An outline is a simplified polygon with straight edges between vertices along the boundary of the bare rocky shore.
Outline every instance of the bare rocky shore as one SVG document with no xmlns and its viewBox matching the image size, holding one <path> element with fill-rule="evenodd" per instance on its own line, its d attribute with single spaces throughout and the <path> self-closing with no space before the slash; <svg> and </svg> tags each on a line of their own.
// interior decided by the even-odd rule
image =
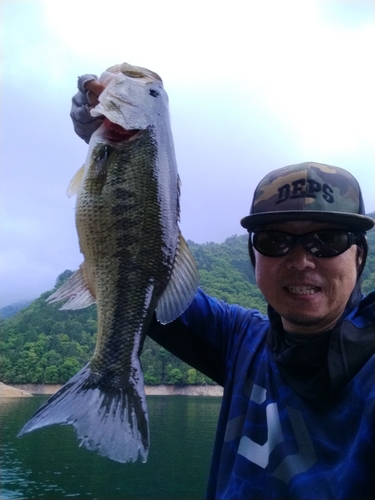
<svg viewBox="0 0 375 500">
<path fill-rule="evenodd" d="M 175 395 L 198 396 L 217 396 L 221 397 L 223 394 L 223 388 L 218 385 L 191 385 L 185 386 L 165 385 L 147 386 L 146 384 L 145 389 L 146 395 Z"/>
<path fill-rule="evenodd" d="M 12 387 L 0 382 L 0 397 L 12 398 L 25 397 L 31 397 L 32 395 L 31 393 L 23 389 Z"/>
<path fill-rule="evenodd" d="M 164 385 L 160 385 L 152 386 L 146 385 L 145 388 L 146 395 L 169 396 L 177 395 L 192 396 L 212 396 L 221 397 L 223 393 L 223 387 L 216 385 L 190 385 L 186 386 Z M 36 395 L 52 395 L 63 386 L 60 385 L 40 384 L 15 384 L 11 387 L 0 382 L 0 397 L 20 397 Z"/>
</svg>

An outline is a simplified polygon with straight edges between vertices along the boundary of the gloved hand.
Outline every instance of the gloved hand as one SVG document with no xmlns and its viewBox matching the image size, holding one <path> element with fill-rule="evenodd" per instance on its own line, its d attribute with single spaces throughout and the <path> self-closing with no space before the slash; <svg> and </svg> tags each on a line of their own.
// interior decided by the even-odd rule
<svg viewBox="0 0 375 500">
<path fill-rule="evenodd" d="M 72 99 L 71 113 L 70 114 L 73 124 L 74 129 L 78 136 L 83 139 L 87 143 L 89 143 L 91 136 L 95 131 L 102 124 L 104 117 L 91 117 L 90 110 L 98 104 L 98 97 L 105 87 L 99 83 L 97 75 L 87 74 L 78 78 L 78 92 Z"/>
</svg>

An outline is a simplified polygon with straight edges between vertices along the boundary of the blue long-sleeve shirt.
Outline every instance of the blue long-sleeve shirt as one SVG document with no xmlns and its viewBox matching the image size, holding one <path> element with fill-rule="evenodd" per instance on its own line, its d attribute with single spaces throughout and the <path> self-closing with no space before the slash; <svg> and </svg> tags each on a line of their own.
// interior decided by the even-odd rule
<svg viewBox="0 0 375 500">
<path fill-rule="evenodd" d="M 258 311 L 227 304 L 210 297 L 199 291 L 193 303 L 178 320 L 164 327 L 154 324 L 150 334 L 158 342 L 224 386 L 223 401 L 219 418 L 207 492 L 207 499 L 312 499 L 317 500 L 326 499 L 375 499 L 375 425 L 375 292 L 345 312 L 344 316 L 333 330 L 311 342 L 290 346 L 285 343 L 279 316 L 270 307 L 268 317 Z"/>
</svg>

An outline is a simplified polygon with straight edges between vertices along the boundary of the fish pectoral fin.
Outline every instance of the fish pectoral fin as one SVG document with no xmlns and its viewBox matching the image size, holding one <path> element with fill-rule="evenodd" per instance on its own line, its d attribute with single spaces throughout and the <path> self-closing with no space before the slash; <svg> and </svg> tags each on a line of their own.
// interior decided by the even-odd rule
<svg viewBox="0 0 375 500">
<path fill-rule="evenodd" d="M 139 361 L 134 367 L 134 376 L 124 387 L 110 386 L 106 383 L 101 386 L 98 380 L 98 375 L 91 372 L 89 365 L 85 367 L 72 378 L 37 411 L 21 430 L 18 437 L 38 429 L 56 424 L 65 425 L 73 425 L 81 446 L 91 451 L 96 451 L 101 455 L 121 463 L 134 462 L 139 459 L 146 463 L 149 447 L 149 431 L 146 398 L 143 387 L 143 378 Z"/>
<path fill-rule="evenodd" d="M 70 310 L 81 309 L 90 306 L 96 302 L 95 295 L 92 284 L 88 278 L 89 273 L 86 265 L 84 261 L 76 272 L 59 288 L 47 298 L 47 302 L 52 303 L 64 300 L 69 299 L 59 310 Z"/>
<path fill-rule="evenodd" d="M 195 260 L 190 251 L 185 240 L 180 233 L 179 240 L 179 246 L 176 255 L 171 277 L 167 286 L 157 304 L 156 313 L 157 320 L 162 324 L 166 324 L 172 321 L 182 314 L 190 304 L 194 298 L 198 289 L 199 279 L 198 271 Z"/>
<path fill-rule="evenodd" d="M 71 180 L 69 185 L 67 189 L 67 196 L 70 197 L 77 194 L 81 185 L 83 177 L 84 171 L 84 164 L 76 173 L 72 179 Z"/>
</svg>

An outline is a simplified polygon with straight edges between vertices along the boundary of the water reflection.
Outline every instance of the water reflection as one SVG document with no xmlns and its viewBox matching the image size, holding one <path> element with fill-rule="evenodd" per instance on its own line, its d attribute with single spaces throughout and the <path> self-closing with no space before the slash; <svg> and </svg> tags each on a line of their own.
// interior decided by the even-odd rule
<svg viewBox="0 0 375 500">
<path fill-rule="evenodd" d="M 17 433 L 34 412 L 45 401 L 46 397 L 2 399 L 0 407 L 2 489 L 1 499 L 45 498 L 56 500 L 67 497 L 106 499 L 153 499 L 194 500 L 204 496 L 206 482 L 221 398 L 208 397 L 164 396 L 149 396 L 147 400 L 149 408 L 151 443 L 148 463 L 120 464 L 78 447 L 72 426 L 55 426 L 31 433 L 20 439 L 16 438 Z"/>
</svg>

